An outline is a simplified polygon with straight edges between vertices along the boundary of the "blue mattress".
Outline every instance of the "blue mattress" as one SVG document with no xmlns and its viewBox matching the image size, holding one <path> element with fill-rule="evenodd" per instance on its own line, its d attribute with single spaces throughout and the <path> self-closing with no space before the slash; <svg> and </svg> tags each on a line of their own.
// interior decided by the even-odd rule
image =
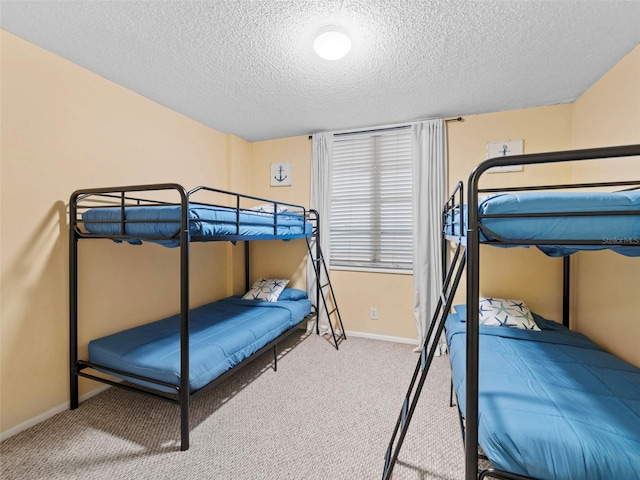
<svg viewBox="0 0 640 480">
<path fill-rule="evenodd" d="M 547 480 L 640 479 L 640 370 L 603 351 L 586 337 L 534 315 L 542 331 L 519 330 L 505 327 L 480 326 L 479 395 L 479 444 L 496 468 Z M 446 333 L 450 351 L 453 381 L 461 411 L 465 412 L 465 363 L 466 325 L 457 314 L 450 314 L 446 323 Z"/>
<path fill-rule="evenodd" d="M 193 240 L 202 241 L 215 237 L 228 237 L 232 239 L 254 240 L 276 238 L 285 240 L 310 236 L 312 225 L 305 221 L 304 216 L 298 213 L 287 211 L 276 214 L 243 209 L 237 217 L 237 209 L 217 206 L 190 205 L 188 214 L 189 222 L 189 230 Z M 133 244 L 139 244 L 144 240 L 162 244 L 169 247 L 179 246 L 178 234 L 180 227 L 180 217 L 181 207 L 177 205 L 155 206 L 125 207 L 125 234 L 131 236 L 126 241 Z M 91 208 L 81 214 L 85 229 L 92 234 L 114 236 L 121 235 L 121 209 L 116 207 Z M 167 237 L 151 239 L 147 237 Z"/>
<path fill-rule="evenodd" d="M 509 240 L 586 240 L 597 241 L 598 245 L 541 245 L 537 247 L 549 256 L 563 256 L 582 250 L 612 250 L 627 256 L 640 256 L 640 191 L 610 193 L 594 192 L 586 193 L 548 192 L 496 194 L 479 201 L 478 215 L 501 214 L 521 215 L 530 213 L 559 214 L 541 217 L 479 218 L 480 226 L 491 231 L 480 229 L 480 239 L 482 243 L 491 242 L 497 239 L 492 233 Z M 459 213 L 445 221 L 445 234 L 461 236 Z M 607 215 L 563 216 L 561 212 L 596 212 L 600 214 L 614 212 L 632 212 L 628 215 Z M 627 242 L 634 246 L 620 246 L 620 242 Z"/>
<path fill-rule="evenodd" d="M 275 339 L 280 335 L 303 320 L 311 311 L 309 299 L 271 302 L 250 300 L 244 300 L 239 297 L 229 297 L 191 310 L 189 323 L 190 337 L 190 358 L 189 385 L 192 393 L 203 387 Z M 136 327 L 94 340 L 89 343 L 89 361 L 99 365 L 179 386 L 180 382 L 180 314 L 168 318 Z M 175 391 L 152 383 L 122 376 L 125 380 L 169 392 Z"/>
</svg>

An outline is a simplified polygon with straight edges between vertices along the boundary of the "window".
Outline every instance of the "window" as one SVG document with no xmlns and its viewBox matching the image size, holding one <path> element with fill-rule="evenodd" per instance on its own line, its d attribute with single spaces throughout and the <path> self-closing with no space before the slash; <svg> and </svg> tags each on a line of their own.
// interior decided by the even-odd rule
<svg viewBox="0 0 640 480">
<path fill-rule="evenodd" d="M 335 266 L 412 270 L 412 192 L 411 131 L 409 127 L 334 136 L 332 164 L 332 183 L 330 226 L 330 265 Z"/>
</svg>

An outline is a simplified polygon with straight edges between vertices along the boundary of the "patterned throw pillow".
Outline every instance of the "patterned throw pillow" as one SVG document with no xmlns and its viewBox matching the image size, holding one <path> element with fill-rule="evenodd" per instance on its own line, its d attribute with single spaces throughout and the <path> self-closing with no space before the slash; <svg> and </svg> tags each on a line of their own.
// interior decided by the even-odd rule
<svg viewBox="0 0 640 480">
<path fill-rule="evenodd" d="M 276 210 L 273 203 L 269 203 L 268 204 L 264 204 L 256 205 L 250 209 L 259 213 L 268 214 L 273 214 Z M 277 211 L 278 214 L 283 213 L 288 211 L 288 207 L 278 204 Z"/>
<path fill-rule="evenodd" d="M 479 321 L 480 325 L 489 326 L 501 326 L 506 327 L 540 331 L 526 303 L 520 300 L 508 299 L 490 298 L 480 297 L 479 310 Z"/>
<path fill-rule="evenodd" d="M 253 284 L 251 288 L 242 298 L 249 300 L 260 300 L 272 302 L 276 302 L 284 289 L 289 282 L 287 279 L 270 279 L 260 278 Z"/>
</svg>

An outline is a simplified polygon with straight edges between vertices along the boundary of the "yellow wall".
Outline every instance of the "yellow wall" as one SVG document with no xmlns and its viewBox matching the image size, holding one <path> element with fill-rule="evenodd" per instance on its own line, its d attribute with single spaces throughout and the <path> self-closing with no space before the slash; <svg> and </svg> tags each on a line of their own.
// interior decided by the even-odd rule
<svg viewBox="0 0 640 480">
<path fill-rule="evenodd" d="M 640 302 L 638 295 L 640 280 L 640 258 L 630 258 L 609 252 L 578 253 L 573 264 L 573 275 L 572 320 L 576 329 L 586 334 L 600 345 L 633 364 L 640 366 L 640 350 L 637 345 L 640 334 Z M 640 46 L 638 46 L 581 96 L 573 105 L 573 140 L 575 148 L 583 148 L 640 143 Z M 638 159 L 619 159 L 591 162 L 573 171 L 573 179 L 578 182 L 627 179 L 640 180 L 640 171 Z"/>
<path fill-rule="evenodd" d="M 336 291 L 336 297 L 346 331 L 416 340 L 417 335 L 413 311 L 413 275 L 331 270 L 332 283 Z M 370 307 L 378 308 L 378 320 L 370 319 Z"/>
<path fill-rule="evenodd" d="M 448 127 L 449 180 L 451 190 L 458 180 L 463 180 L 466 187 L 469 174 L 477 164 L 486 158 L 486 142 L 491 141 L 524 139 L 524 153 L 533 153 L 571 149 L 571 105 L 557 105 L 463 117 L 464 122 L 449 122 Z M 548 318 L 561 318 L 562 300 L 562 261 L 545 256 L 535 248 L 500 249 L 493 247 L 481 246 L 480 275 L 481 295 L 524 299 L 533 310 Z M 556 165 L 551 167 L 526 166 L 522 172 L 497 173 L 483 176 L 484 182 L 480 186 L 486 188 L 509 185 L 517 186 L 540 183 L 562 183 L 570 181 L 571 171 L 568 166 Z M 457 302 L 465 303 L 465 278 L 455 298 Z"/>
<path fill-rule="evenodd" d="M 226 188 L 227 181 L 227 137 L 9 34 L 0 31 L 2 80 L 1 89 L 1 259 L 1 388 L 0 400 L 2 433 L 68 402 L 68 233 L 67 204 L 70 194 L 78 188 L 157 182 L 178 182 L 189 188 L 202 184 Z M 80 243 L 80 339 L 84 351 L 88 339 L 179 310 L 178 250 L 152 245 L 143 248 L 104 241 L 88 241 Z M 205 244 L 192 247 L 192 303 L 197 304 L 225 294 L 228 288 L 227 245 Z M 87 380 L 81 380 L 82 394 L 98 385 Z"/>
<path fill-rule="evenodd" d="M 306 135 L 288 138 L 251 143 L 251 195 L 302 206 L 308 208 L 309 204 L 311 142 Z M 272 278 L 286 278 L 291 280 L 289 286 L 302 289 L 306 288 L 306 258 L 307 246 L 305 240 L 300 239 L 287 242 L 280 241 L 266 242 L 254 242 L 251 246 L 251 282 L 261 276 Z M 292 162 L 292 186 L 270 187 L 270 164 L 277 162 Z"/>
</svg>

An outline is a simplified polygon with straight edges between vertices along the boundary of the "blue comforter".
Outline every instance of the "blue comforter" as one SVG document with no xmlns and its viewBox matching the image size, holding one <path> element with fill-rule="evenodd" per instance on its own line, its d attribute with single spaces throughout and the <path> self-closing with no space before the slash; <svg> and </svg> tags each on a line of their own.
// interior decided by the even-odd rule
<svg viewBox="0 0 640 480">
<path fill-rule="evenodd" d="M 199 205 L 190 205 L 188 213 L 190 234 L 194 240 L 206 239 L 212 237 L 228 237 L 232 239 L 252 240 L 276 237 L 280 239 L 291 239 L 305 237 L 311 235 L 311 224 L 305 221 L 304 215 L 294 212 L 286 211 L 276 214 L 244 209 L 239 211 L 234 208 Z M 125 234 L 133 237 L 125 241 L 134 244 L 140 244 L 143 239 L 171 247 L 179 245 L 178 236 L 180 225 L 181 206 L 172 205 L 168 206 L 154 206 L 126 207 L 125 212 L 126 223 Z M 101 235 L 121 235 L 121 209 L 116 207 L 107 208 L 93 208 L 83 212 L 82 217 L 86 230 L 91 233 Z M 163 238 L 149 239 L 144 237 L 167 237 Z"/>
<path fill-rule="evenodd" d="M 309 299 L 273 302 L 246 300 L 237 297 L 229 297 L 191 310 L 189 323 L 190 337 L 190 360 L 189 383 L 191 392 L 197 391 L 275 339 L 284 332 L 299 323 L 311 310 Z M 94 340 L 89 343 L 89 361 L 96 364 L 180 386 L 180 315 L 175 316 L 136 327 Z M 133 382 L 169 392 L 173 390 L 129 377 L 123 377 Z"/>
<path fill-rule="evenodd" d="M 508 240 L 589 240 L 599 242 L 595 245 L 581 246 L 561 244 L 555 245 L 541 245 L 537 247 L 549 256 L 563 256 L 582 250 L 599 250 L 608 249 L 627 256 L 640 256 L 640 191 L 629 191 L 612 193 L 594 192 L 575 192 L 513 193 L 492 195 L 479 201 L 478 210 L 479 215 L 509 214 L 514 216 L 507 218 L 480 218 L 480 225 L 490 230 L 480 230 L 480 242 L 488 242 L 496 239 L 491 232 Z M 459 213 L 454 218 L 447 219 L 450 230 L 445 232 L 460 237 Z M 605 215 L 566 216 L 566 212 L 574 213 L 595 212 Z M 540 217 L 523 217 L 518 215 L 537 213 L 548 215 Z M 605 214 L 607 212 L 627 212 L 629 215 Z M 620 246 L 624 241 L 632 246 Z M 467 225 L 465 205 L 465 231 Z"/>
<path fill-rule="evenodd" d="M 640 479 L 640 370 L 605 352 L 583 335 L 573 332 L 558 324 L 535 316 L 542 332 L 501 327 L 480 326 L 479 401 L 479 444 L 496 468 L 547 480 Z M 465 412 L 465 367 L 466 324 L 454 313 L 447 318 L 446 328 L 454 385 L 461 411 Z"/>
</svg>

